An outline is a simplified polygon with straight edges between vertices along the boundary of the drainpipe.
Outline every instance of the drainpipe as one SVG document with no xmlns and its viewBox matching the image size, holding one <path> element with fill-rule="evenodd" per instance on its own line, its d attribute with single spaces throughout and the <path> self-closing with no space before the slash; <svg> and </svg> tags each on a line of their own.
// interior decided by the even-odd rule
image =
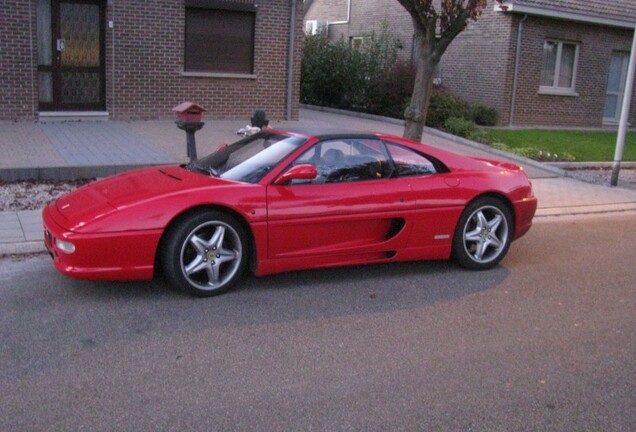
<svg viewBox="0 0 636 432">
<path fill-rule="evenodd" d="M 292 103 L 293 95 L 294 73 L 294 68 L 296 25 L 296 14 L 297 4 L 296 0 L 290 0 L 290 14 L 289 37 L 288 47 L 289 51 L 288 53 L 287 76 L 286 103 L 286 107 L 285 120 L 292 120 Z"/>
<path fill-rule="evenodd" d="M 327 22 L 329 23 L 326 25 L 334 25 L 345 24 L 349 24 L 350 20 L 351 12 L 351 0 L 347 0 L 347 16 L 346 20 L 342 21 Z"/>
<path fill-rule="evenodd" d="M 515 111 L 518 76 L 520 57 L 522 36 L 523 28 L 523 23 L 527 20 L 528 16 L 527 14 L 520 20 L 517 35 L 517 39 L 514 70 L 513 78 L 509 120 L 508 126 L 511 127 L 513 126 L 514 115 Z"/>
<path fill-rule="evenodd" d="M 116 40 L 115 32 L 116 18 L 116 10 L 115 0 L 108 0 L 107 5 L 111 7 L 111 19 L 108 24 L 111 31 L 111 70 L 111 81 L 112 91 L 111 102 L 111 118 L 115 120 L 116 114 L 116 62 L 115 58 Z"/>
<path fill-rule="evenodd" d="M 31 85 L 31 107 L 32 117 L 35 121 L 36 115 L 36 100 L 39 101 L 39 93 L 37 99 L 36 98 L 35 81 L 35 75 L 34 70 L 35 66 L 34 61 L 34 53 L 33 26 L 33 8 L 34 6 L 31 2 L 29 5 L 29 27 L 30 63 Z"/>
</svg>

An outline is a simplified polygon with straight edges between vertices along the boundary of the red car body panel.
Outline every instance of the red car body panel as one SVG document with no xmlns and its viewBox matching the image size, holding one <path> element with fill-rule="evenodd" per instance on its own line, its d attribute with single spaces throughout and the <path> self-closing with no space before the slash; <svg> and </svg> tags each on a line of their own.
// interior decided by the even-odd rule
<svg viewBox="0 0 636 432">
<path fill-rule="evenodd" d="M 151 279 L 154 271 L 154 256 L 163 230 L 155 230 L 114 233 L 100 233 L 80 234 L 69 231 L 58 224 L 56 220 L 60 220 L 60 215 L 53 206 L 47 206 L 43 213 L 43 220 L 45 228 L 45 243 L 52 255 L 55 267 L 64 274 L 83 279 L 106 280 L 126 280 Z M 58 239 L 71 242 L 76 246 L 76 252 L 68 254 L 59 249 L 55 243 Z"/>
<path fill-rule="evenodd" d="M 394 261 L 449 258 L 457 222 L 465 206 L 479 195 L 494 194 L 506 200 L 513 210 L 515 239 L 526 233 L 531 226 L 537 203 L 526 175 L 518 166 L 508 163 L 470 158 L 391 136 L 378 134 L 378 138 L 413 148 L 443 162 L 449 171 L 431 175 L 305 186 L 274 185 L 275 181 L 296 157 L 318 140 L 312 137 L 302 147 L 291 153 L 257 183 L 233 181 L 194 173 L 177 166 L 164 166 L 137 170 L 92 183 L 65 196 L 43 209 L 45 241 L 59 272 L 79 278 L 116 280 L 152 279 L 157 255 L 163 234 L 174 220 L 195 208 L 210 207 L 223 209 L 241 221 L 250 236 L 255 274 L 262 275 L 299 269 Z M 58 247 L 57 240 L 74 243 L 75 251 L 69 254 Z"/>
<path fill-rule="evenodd" d="M 177 217 L 192 208 L 217 205 L 234 211 L 251 225 L 266 220 L 265 192 L 263 186 L 227 181 L 195 174 L 178 167 L 169 166 L 143 169 L 111 177 L 88 185 L 68 194 L 46 207 L 43 212 L 43 222 L 50 235 L 45 235 L 46 245 L 53 255 L 56 267 L 62 272 L 79 278 L 96 279 L 149 279 L 153 276 L 156 252 L 160 240 L 167 226 Z M 67 254 L 57 248 L 53 239 L 60 239 L 74 243 L 77 250 L 72 254 Z M 213 187 L 214 194 L 209 193 Z"/>
</svg>

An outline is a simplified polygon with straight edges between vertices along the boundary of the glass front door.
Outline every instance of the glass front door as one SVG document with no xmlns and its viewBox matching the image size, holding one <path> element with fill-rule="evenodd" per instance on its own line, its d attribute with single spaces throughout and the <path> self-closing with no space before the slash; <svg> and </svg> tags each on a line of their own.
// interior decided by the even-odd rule
<svg viewBox="0 0 636 432">
<path fill-rule="evenodd" d="M 606 96 L 603 119 L 604 123 L 615 123 L 620 120 L 620 116 L 627 74 L 627 70 L 630 56 L 626 53 L 614 53 L 611 58 Z"/>
<path fill-rule="evenodd" d="M 38 66 L 39 106 L 40 110 L 105 110 L 104 48 L 104 2 L 100 0 L 38 0 L 37 20 L 38 24 Z"/>
</svg>

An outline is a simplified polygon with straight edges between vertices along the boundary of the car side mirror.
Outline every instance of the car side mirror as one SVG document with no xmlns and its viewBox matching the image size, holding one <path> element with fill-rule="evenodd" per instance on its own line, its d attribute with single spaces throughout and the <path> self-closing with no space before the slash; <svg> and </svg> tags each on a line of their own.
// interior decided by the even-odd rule
<svg viewBox="0 0 636 432">
<path fill-rule="evenodd" d="M 292 180 L 314 180 L 317 176 L 317 170 L 315 166 L 310 164 L 301 164 L 292 167 L 275 180 L 274 185 L 283 185 L 287 183 Z"/>
</svg>

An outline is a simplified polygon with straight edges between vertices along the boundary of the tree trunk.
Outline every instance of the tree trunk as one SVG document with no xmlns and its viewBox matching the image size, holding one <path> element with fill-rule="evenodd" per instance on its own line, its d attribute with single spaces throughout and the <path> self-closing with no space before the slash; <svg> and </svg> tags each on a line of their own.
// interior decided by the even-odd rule
<svg viewBox="0 0 636 432">
<path fill-rule="evenodd" d="M 421 141 L 430 99 L 435 69 L 439 61 L 433 53 L 432 41 L 428 40 L 427 35 L 416 26 L 414 41 L 415 46 L 416 72 L 414 87 L 410 103 L 404 113 L 405 121 L 404 137 L 416 141 Z"/>
</svg>

